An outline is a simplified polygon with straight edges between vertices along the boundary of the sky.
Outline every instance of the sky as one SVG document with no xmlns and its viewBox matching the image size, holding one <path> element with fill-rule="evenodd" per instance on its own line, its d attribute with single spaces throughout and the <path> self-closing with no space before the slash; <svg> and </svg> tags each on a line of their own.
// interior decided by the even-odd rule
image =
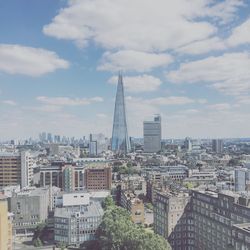
<svg viewBox="0 0 250 250">
<path fill-rule="evenodd" d="M 43 131 L 69 136 L 81 137 L 90 133 L 104 133 L 107 137 L 111 137 L 117 79 L 119 70 L 123 72 L 126 99 L 127 120 L 129 135 L 135 137 L 143 137 L 143 120 L 151 120 L 155 114 L 161 114 L 163 138 L 182 138 L 186 137 L 201 138 L 250 137 L 250 0 L 244 0 L 69 0 L 9 0 L 0 2 L 0 140 L 36 137 Z"/>
</svg>

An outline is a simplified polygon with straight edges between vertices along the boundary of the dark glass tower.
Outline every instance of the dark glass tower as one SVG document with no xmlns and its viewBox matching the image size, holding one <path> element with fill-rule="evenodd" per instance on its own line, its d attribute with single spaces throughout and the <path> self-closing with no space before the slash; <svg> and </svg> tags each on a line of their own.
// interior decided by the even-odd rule
<svg viewBox="0 0 250 250">
<path fill-rule="evenodd" d="M 119 74 L 118 81 L 116 97 L 115 104 L 114 116 L 113 121 L 113 125 L 112 140 L 111 145 L 112 151 L 116 152 L 117 153 L 128 153 L 130 150 L 130 142 L 128 138 L 127 124 L 126 119 L 125 102 L 124 98 L 124 94 L 123 79 L 121 74 Z"/>
</svg>

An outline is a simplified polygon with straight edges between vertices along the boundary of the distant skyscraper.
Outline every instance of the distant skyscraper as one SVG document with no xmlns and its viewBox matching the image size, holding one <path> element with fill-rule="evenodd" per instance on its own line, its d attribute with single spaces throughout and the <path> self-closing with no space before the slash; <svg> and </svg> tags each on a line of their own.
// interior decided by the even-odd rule
<svg viewBox="0 0 250 250">
<path fill-rule="evenodd" d="M 154 118 L 154 121 L 144 121 L 143 125 L 144 143 L 144 152 L 153 153 L 155 153 L 161 150 L 161 119 L 160 115 L 156 115 Z"/>
<path fill-rule="evenodd" d="M 224 153 L 223 152 L 223 140 L 221 139 L 213 139 L 212 142 L 212 151 L 218 154 Z"/>
<path fill-rule="evenodd" d="M 125 105 L 124 94 L 123 79 L 121 74 L 119 74 L 117 90 L 115 104 L 115 108 L 113 122 L 113 127 L 112 138 L 111 147 L 112 151 L 116 152 L 127 153 L 130 151 L 130 142 L 128 136 L 127 126 L 126 117 Z"/>
</svg>

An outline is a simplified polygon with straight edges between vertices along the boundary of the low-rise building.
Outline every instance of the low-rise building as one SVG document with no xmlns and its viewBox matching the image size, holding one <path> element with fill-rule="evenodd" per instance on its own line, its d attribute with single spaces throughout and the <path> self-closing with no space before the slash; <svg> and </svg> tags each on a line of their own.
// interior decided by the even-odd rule
<svg viewBox="0 0 250 250">
<path fill-rule="evenodd" d="M 121 206 L 127 210 L 131 215 L 132 221 L 137 224 L 144 224 L 145 219 L 144 214 L 144 205 L 143 201 L 138 198 L 137 197 L 133 192 L 129 191 L 122 191 L 121 194 Z"/>
<path fill-rule="evenodd" d="M 12 197 L 8 197 L 9 211 L 14 214 L 13 227 L 13 233 L 16 235 L 25 236 L 29 235 L 33 235 L 34 230 L 39 223 L 45 222 L 48 217 L 49 207 L 49 188 L 31 188 L 27 189 L 24 189 L 17 193 L 13 193 Z"/>
<path fill-rule="evenodd" d="M 89 194 L 78 194 L 80 195 L 75 194 L 69 199 L 65 199 L 62 207 L 56 207 L 54 215 L 54 239 L 56 243 L 63 243 L 68 246 L 76 246 L 78 247 L 86 241 L 90 241 L 95 239 L 96 231 L 102 221 L 102 217 L 104 212 L 100 202 L 94 199 L 91 199 Z"/>
</svg>

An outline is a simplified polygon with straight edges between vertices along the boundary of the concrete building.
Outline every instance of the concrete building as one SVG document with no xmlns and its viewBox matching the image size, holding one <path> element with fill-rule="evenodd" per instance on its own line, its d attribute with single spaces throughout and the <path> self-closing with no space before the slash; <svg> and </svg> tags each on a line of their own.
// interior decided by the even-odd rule
<svg viewBox="0 0 250 250">
<path fill-rule="evenodd" d="M 144 224 L 145 219 L 144 214 L 144 205 L 143 201 L 138 198 L 137 197 L 133 192 L 129 191 L 121 191 L 121 200 L 120 202 L 122 207 L 126 209 L 131 215 L 131 218 L 134 223 L 139 224 Z"/>
<path fill-rule="evenodd" d="M 109 139 L 105 138 L 104 134 L 100 134 L 102 133 L 98 134 L 90 134 L 89 149 L 89 155 L 92 156 L 97 156 L 104 152 L 108 149 L 108 140 Z"/>
<path fill-rule="evenodd" d="M 29 152 L 27 151 L 21 151 L 23 152 L 13 153 L 8 153 L 6 152 L 0 153 L 0 187 L 11 186 L 16 185 L 20 185 L 21 187 L 22 188 L 30 186 L 33 176 L 33 169 L 34 161 Z"/>
<path fill-rule="evenodd" d="M 250 248 L 250 223 L 246 223 L 242 224 L 234 225 L 232 231 L 232 249 L 243 250 L 249 250 Z"/>
<path fill-rule="evenodd" d="M 235 180 L 235 190 L 236 192 L 243 191 L 249 191 L 250 189 L 250 170 L 246 168 L 243 168 L 239 169 L 235 169 L 235 176 L 234 174 Z"/>
<path fill-rule="evenodd" d="M 191 138 L 187 137 L 186 139 L 185 137 L 184 144 L 184 149 L 189 152 L 192 151 L 192 142 Z"/>
<path fill-rule="evenodd" d="M 121 190 L 129 190 L 134 192 L 137 196 L 140 195 L 145 195 L 146 197 L 147 189 L 147 185 L 146 181 L 144 177 L 140 176 L 136 175 L 138 176 L 135 176 L 123 177 L 121 181 L 120 180 Z"/>
<path fill-rule="evenodd" d="M 84 170 L 84 180 L 85 188 L 88 190 L 109 190 L 111 189 L 112 181 L 112 173 L 111 166 L 107 165 L 109 164 L 101 163 L 97 163 L 95 164 L 91 164 L 87 167 Z"/>
<path fill-rule="evenodd" d="M 223 140 L 221 139 L 213 139 L 212 142 L 212 151 L 218 154 L 222 154 L 223 152 L 224 147 L 223 142 Z"/>
<path fill-rule="evenodd" d="M 14 214 L 13 227 L 13 233 L 16 235 L 25 236 L 29 235 L 33 235 L 34 230 L 39 223 L 45 222 L 48 216 L 49 206 L 49 188 L 30 188 L 28 189 L 24 189 L 17 193 L 13 193 L 12 197 L 8 198 L 9 211 Z"/>
<path fill-rule="evenodd" d="M 154 231 L 165 238 L 169 241 L 173 249 L 189 249 L 185 248 L 191 243 L 190 235 L 192 234 L 192 223 L 191 216 L 187 213 L 188 205 L 190 198 L 187 193 L 180 193 L 160 192 L 160 191 L 156 193 L 154 208 Z"/>
<path fill-rule="evenodd" d="M 74 201 L 69 202 L 65 199 L 66 203 L 64 203 L 62 207 L 55 208 L 54 219 L 54 224 L 55 230 L 54 236 L 55 242 L 59 243 L 60 242 L 65 244 L 68 246 L 75 246 L 79 247 L 83 242 L 94 240 L 96 231 L 100 224 L 102 220 L 103 213 L 104 213 L 100 202 L 95 200 L 91 200 L 90 195 L 84 194 L 86 195 L 79 194 L 79 196 L 75 194 L 73 195 L 78 197 L 69 198 L 70 200 L 75 199 Z"/>
<path fill-rule="evenodd" d="M 7 197 L 4 196 L 0 194 L 0 250 L 12 250 L 12 221 L 11 217 L 12 218 L 8 212 L 8 208 Z"/>
<path fill-rule="evenodd" d="M 143 126 L 144 144 L 144 152 L 149 153 L 156 153 L 161 150 L 161 119 L 160 115 L 156 115 L 153 121 L 144 121 Z"/>
</svg>

